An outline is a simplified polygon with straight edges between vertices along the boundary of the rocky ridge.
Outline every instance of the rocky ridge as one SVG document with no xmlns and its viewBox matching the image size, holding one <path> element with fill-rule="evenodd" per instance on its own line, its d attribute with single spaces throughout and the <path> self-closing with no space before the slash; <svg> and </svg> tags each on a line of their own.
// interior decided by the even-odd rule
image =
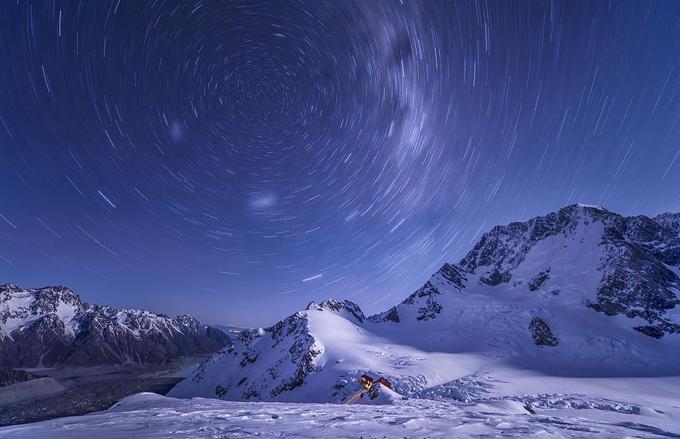
<svg viewBox="0 0 680 439">
<path fill-rule="evenodd" d="M 221 331 L 203 324 L 192 317 L 184 315 L 172 318 L 168 316 L 135 309 L 118 310 L 107 306 L 92 305 L 82 301 L 79 295 L 64 286 L 55 286 L 33 289 L 25 289 L 13 284 L 0 285 L 0 366 L 11 367 L 51 367 L 67 365 L 90 366 L 105 364 L 143 363 L 163 362 L 180 356 L 214 352 L 229 343 L 229 337 Z"/>
</svg>

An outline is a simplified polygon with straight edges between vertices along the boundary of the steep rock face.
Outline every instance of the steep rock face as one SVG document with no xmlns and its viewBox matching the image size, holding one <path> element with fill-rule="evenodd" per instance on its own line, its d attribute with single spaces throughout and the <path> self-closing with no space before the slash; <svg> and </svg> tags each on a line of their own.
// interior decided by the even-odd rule
<svg viewBox="0 0 680 439">
<path fill-rule="evenodd" d="M 537 291 L 550 277 L 550 266 L 545 271 L 541 271 L 534 276 L 529 282 L 528 287 L 530 291 Z"/>
<path fill-rule="evenodd" d="M 638 243 L 646 247 L 646 249 L 657 255 L 665 263 L 675 267 L 680 266 L 680 213 L 665 213 L 650 219 L 642 216 L 636 217 L 637 221 L 631 221 L 628 232 L 631 237 Z"/>
<path fill-rule="evenodd" d="M 433 319 L 442 311 L 442 307 L 437 300 L 437 296 L 441 294 L 439 289 L 446 288 L 452 288 L 460 291 L 465 288 L 466 276 L 466 272 L 460 266 L 444 264 L 440 270 L 432 276 L 430 280 L 422 287 L 414 292 L 406 299 L 401 303 L 408 306 L 417 306 L 417 312 L 416 316 L 417 320 L 429 320 Z M 399 312 L 399 307 L 394 307 L 387 311 L 367 318 L 373 322 L 385 322 L 389 321 L 397 323 L 401 320 Z"/>
<path fill-rule="evenodd" d="M 4 366 L 18 367 L 23 366 L 55 366 L 61 363 L 61 359 L 67 355 L 70 343 L 73 341 L 74 335 L 66 329 L 63 321 L 54 314 L 47 314 L 32 322 L 30 326 L 22 327 L 11 333 L 10 337 L 6 337 L 0 340 L 0 360 Z"/>
<path fill-rule="evenodd" d="M 544 320 L 539 317 L 534 317 L 531 321 L 528 328 L 530 332 L 535 344 L 540 347 L 544 346 L 553 347 L 558 345 L 558 339 L 554 335 L 552 331 L 548 325 Z"/>
<path fill-rule="evenodd" d="M 79 296 L 67 288 L 60 286 L 26 290 L 15 285 L 0 285 L 0 365 L 18 367 L 75 365 L 82 366 L 143 362 L 161 362 L 184 355 L 213 352 L 226 345 L 229 339 L 224 333 L 209 327 L 188 316 L 170 317 L 139 310 L 118 310 L 104 306 L 92 305 L 82 302 Z"/>
<path fill-rule="evenodd" d="M 354 320 L 359 323 L 363 323 L 366 318 L 359 306 L 352 302 L 347 300 L 337 301 L 339 300 L 331 299 L 322 302 L 318 305 L 313 301 L 308 304 L 306 310 L 328 310 L 340 315 Z"/>
<path fill-rule="evenodd" d="M 638 317 L 650 324 L 634 327 L 641 332 L 658 338 L 666 334 L 680 333 L 680 324 L 667 318 L 667 312 L 680 304 L 680 280 L 677 273 L 680 266 L 679 250 L 680 242 L 678 232 L 669 221 L 659 221 L 643 216 L 624 218 L 613 214 L 607 218 L 608 222 L 601 244 L 606 250 L 606 257 L 600 269 L 603 275 L 595 303 L 589 304 L 592 308 L 608 315 L 622 314 L 632 319 Z"/>
<path fill-rule="evenodd" d="M 296 313 L 268 328 L 243 331 L 236 340 L 200 366 L 190 379 L 185 380 L 172 390 L 171 396 L 190 396 L 195 394 L 224 399 L 263 400 L 275 400 L 284 393 L 297 389 L 304 384 L 306 379 L 316 368 L 315 360 L 325 349 L 310 332 L 308 316 L 308 311 Z M 318 310 L 342 311 L 346 308 L 364 315 L 357 306 L 347 301 L 340 302 L 330 301 L 318 305 L 311 303 L 307 309 Z"/>
<path fill-rule="evenodd" d="M 471 251 L 457 264 L 444 266 L 422 287 L 389 312 L 370 317 L 371 322 L 404 320 L 402 314 L 415 315 L 416 320 L 429 320 L 437 318 L 446 307 L 447 299 L 442 297 L 442 290 L 452 294 L 456 291 L 490 293 L 504 284 L 511 290 L 524 282 L 526 291 L 534 292 L 549 288 L 552 295 L 558 295 L 561 289 L 576 289 L 590 295 L 582 305 L 609 316 L 621 315 L 630 318 L 632 328 L 655 338 L 680 333 L 680 323 L 672 316 L 680 303 L 680 216 L 676 214 L 665 214 L 652 218 L 642 216 L 624 217 L 597 206 L 572 205 L 545 216 L 494 228 L 483 236 Z M 568 278 L 568 273 L 553 279 L 555 269 L 564 271 L 564 266 L 550 266 L 548 261 L 555 260 L 570 247 L 575 249 L 578 245 L 601 257 Z M 579 285 L 578 277 L 586 272 L 589 277 L 597 276 L 597 286 Z M 561 259 L 570 263 L 581 255 L 575 254 Z"/>
</svg>

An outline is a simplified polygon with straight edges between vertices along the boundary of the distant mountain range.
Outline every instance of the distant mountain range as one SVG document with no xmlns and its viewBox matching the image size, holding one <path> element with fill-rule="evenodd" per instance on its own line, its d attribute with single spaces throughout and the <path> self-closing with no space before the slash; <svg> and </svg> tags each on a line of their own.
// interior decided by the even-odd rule
<svg viewBox="0 0 680 439">
<path fill-rule="evenodd" d="M 625 217 L 598 206 L 572 205 L 548 215 L 491 229 L 459 263 L 443 265 L 424 285 L 399 304 L 382 313 L 367 318 L 353 302 L 330 300 L 309 306 L 266 329 L 246 330 L 170 392 L 171 397 L 203 396 L 223 399 L 328 402 L 340 402 L 360 389 L 359 378 L 366 370 L 387 377 L 400 395 L 436 397 L 449 394 L 461 400 L 491 384 L 480 379 L 485 370 L 494 375 L 510 368 L 563 376 L 616 376 L 659 375 L 680 371 L 680 214 L 669 213 L 650 218 L 645 216 Z"/>
<path fill-rule="evenodd" d="M 248 330 L 245 328 L 229 325 L 221 325 L 217 324 L 215 325 L 211 325 L 212 327 L 220 330 L 224 332 L 232 338 L 235 338 L 239 334 L 245 330 Z"/>
<path fill-rule="evenodd" d="M 227 344 L 231 339 L 224 332 L 201 323 L 192 317 L 185 315 L 172 318 L 168 316 L 135 309 L 118 310 L 107 306 L 93 305 L 83 302 L 77 294 L 62 285 L 28 290 L 12 284 L 0 285 L 0 367 L 50 367 L 70 365 L 75 366 L 152 362 L 163 362 L 181 356 L 214 352 Z"/>
</svg>

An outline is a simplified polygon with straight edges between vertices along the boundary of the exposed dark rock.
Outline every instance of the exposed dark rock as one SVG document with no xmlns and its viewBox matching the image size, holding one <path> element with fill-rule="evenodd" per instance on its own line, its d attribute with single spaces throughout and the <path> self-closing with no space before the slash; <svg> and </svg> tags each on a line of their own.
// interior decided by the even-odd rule
<svg viewBox="0 0 680 439">
<path fill-rule="evenodd" d="M 664 333 L 664 331 L 657 327 L 648 325 L 646 326 L 640 326 L 634 327 L 634 329 L 648 336 L 659 339 L 663 337 Z"/>
<path fill-rule="evenodd" d="M 41 377 L 41 376 L 23 370 L 4 368 L 0 368 L 0 387 L 9 385 L 21 382 L 29 381 Z"/>
<path fill-rule="evenodd" d="M 254 355 L 250 352 L 244 352 L 244 357 L 240 363 L 241 368 L 242 367 L 246 367 L 248 364 L 252 364 L 256 362 L 259 356 L 259 354 Z"/>
<path fill-rule="evenodd" d="M 440 295 L 440 292 L 429 280 L 425 285 L 418 290 L 413 293 L 406 299 L 405 299 L 403 303 L 412 304 L 416 303 L 417 299 L 422 298 L 427 298 L 433 296 Z"/>
<path fill-rule="evenodd" d="M 323 352 L 321 350 L 313 349 L 302 350 L 300 345 L 303 343 L 297 343 L 291 350 L 291 357 L 294 363 L 297 367 L 292 377 L 278 385 L 271 393 L 272 398 L 283 392 L 292 390 L 302 385 L 306 377 L 315 370 L 313 359 Z"/>
<path fill-rule="evenodd" d="M 492 286 L 496 286 L 502 284 L 500 283 L 505 283 L 509 282 L 511 278 L 511 274 L 509 272 L 505 272 L 501 273 L 498 269 L 494 269 L 487 277 L 480 278 L 480 282 L 487 285 Z"/>
<path fill-rule="evenodd" d="M 242 399 L 245 400 L 251 399 L 251 398 L 255 399 L 259 399 L 260 397 L 260 392 L 257 391 L 253 389 L 252 389 L 245 391 L 242 395 Z"/>
<path fill-rule="evenodd" d="M 433 319 L 441 312 L 443 308 L 437 301 L 430 297 L 426 302 L 425 306 L 418 309 L 418 313 L 417 320 L 428 320 Z"/>
<path fill-rule="evenodd" d="M 245 375 L 234 387 L 239 389 L 239 393 L 230 396 L 244 399 L 267 400 L 303 385 L 308 375 L 316 370 L 314 359 L 323 352 L 315 343 L 316 341 L 309 331 L 307 314 L 303 312 L 297 312 L 266 329 L 243 330 L 234 342 L 197 368 L 192 379 L 195 383 L 204 380 L 206 369 L 224 361 L 236 361 L 240 371 Z M 359 309 L 349 302 L 328 301 L 318 305 L 311 303 L 307 309 L 312 310 L 328 309 L 334 312 L 347 310 L 358 311 L 357 314 L 351 313 L 356 318 L 363 317 Z M 248 379 L 254 369 L 260 371 L 263 351 L 276 352 L 275 356 L 267 355 L 267 362 L 265 373 L 259 372 L 259 380 Z M 230 386 L 222 382 L 217 389 L 223 397 L 230 392 Z M 263 379 L 272 384 L 263 387 Z"/>
<path fill-rule="evenodd" d="M 447 263 L 442 266 L 438 273 L 442 278 L 457 289 L 461 289 L 465 287 L 465 283 L 467 280 L 465 273 L 459 266 L 453 265 Z"/>
<path fill-rule="evenodd" d="M 533 317 L 528 327 L 528 328 L 536 345 L 542 347 L 544 346 L 553 347 L 558 345 L 558 340 L 553 334 L 550 328 L 544 320 L 538 317 Z"/>
<path fill-rule="evenodd" d="M 595 310 L 610 315 L 624 314 L 629 317 L 642 317 L 656 330 L 646 329 L 640 332 L 656 338 L 660 334 L 680 332 L 680 325 L 674 323 L 665 318 L 666 311 L 675 308 L 680 302 L 675 292 L 680 290 L 680 278 L 667 267 L 673 261 L 668 259 L 668 254 L 657 249 L 668 248 L 664 240 L 669 239 L 672 247 L 677 233 L 646 217 L 634 217 L 612 222 L 613 226 L 606 229 L 602 244 L 606 249 L 606 257 L 602 265 L 603 278 L 597 292 L 596 302 L 588 304 Z"/>
<path fill-rule="evenodd" d="M 529 282 L 528 286 L 530 291 L 536 291 L 541 288 L 541 287 L 550 277 L 549 272 L 550 274 L 550 267 L 546 270 L 540 272 L 533 277 Z"/>
<path fill-rule="evenodd" d="M 221 385 L 217 385 L 215 389 L 215 396 L 216 394 L 217 398 L 221 398 L 226 394 L 227 390 L 226 388 Z"/>
<path fill-rule="evenodd" d="M 398 312 L 396 308 L 397 307 L 392 307 L 387 313 L 385 316 L 384 321 L 391 321 L 397 323 L 399 323 L 400 320 Z"/>
</svg>

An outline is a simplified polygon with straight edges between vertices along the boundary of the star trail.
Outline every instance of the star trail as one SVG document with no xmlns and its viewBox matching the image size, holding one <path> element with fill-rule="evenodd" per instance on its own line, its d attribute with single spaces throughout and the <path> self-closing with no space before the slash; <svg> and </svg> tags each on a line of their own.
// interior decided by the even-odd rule
<svg viewBox="0 0 680 439">
<path fill-rule="evenodd" d="M 88 301 L 171 313 L 190 313 L 210 323 L 265 325 L 315 299 L 350 298 L 370 313 L 386 309 L 420 286 L 442 263 L 463 257 L 482 233 L 494 226 L 542 214 L 575 202 L 599 204 L 623 214 L 651 214 L 680 209 L 680 5 L 672 2 L 502 1 L 493 2 L 397 1 L 45 1 L 0 2 L 0 279 L 32 287 L 61 283 L 78 291 Z"/>
</svg>

